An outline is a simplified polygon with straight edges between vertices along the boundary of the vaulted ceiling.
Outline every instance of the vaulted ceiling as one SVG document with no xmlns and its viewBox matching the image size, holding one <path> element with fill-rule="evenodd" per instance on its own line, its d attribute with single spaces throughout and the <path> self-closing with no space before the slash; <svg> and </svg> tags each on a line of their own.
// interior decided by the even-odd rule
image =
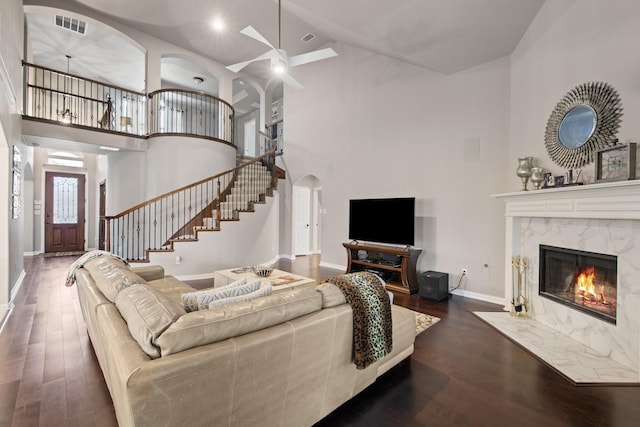
<svg viewBox="0 0 640 427">
<path fill-rule="evenodd" d="M 450 74 L 509 55 L 515 47 L 542 5 L 544 0 L 309 0 L 282 0 L 281 46 L 291 56 L 320 48 L 329 42 L 346 43 L 441 73 Z M 81 38 L 66 31 L 52 31 L 52 11 L 66 7 L 89 10 L 151 35 L 227 65 L 257 57 L 267 49 L 264 45 L 239 33 L 247 25 L 253 26 L 275 46 L 278 41 L 278 0 L 25 0 L 30 41 L 36 64 L 66 70 L 66 54 L 72 55 L 71 72 L 90 77 L 100 74 L 102 79 L 119 86 L 139 90 L 144 89 L 144 54 L 127 43 L 118 35 L 96 22 L 90 22 L 86 35 Z M 177 72 L 162 77 L 182 87 L 193 85 L 192 77 L 204 73 L 201 69 L 185 69 L 188 65 L 179 61 L 166 69 Z M 267 78 L 269 70 L 264 61 L 246 68 L 243 72 L 259 79 Z M 226 23 L 223 32 L 214 31 L 210 22 L 217 16 Z M 311 32 L 315 37 L 307 43 L 301 39 Z M 53 8 L 32 7 L 28 5 L 44 6 Z"/>
</svg>

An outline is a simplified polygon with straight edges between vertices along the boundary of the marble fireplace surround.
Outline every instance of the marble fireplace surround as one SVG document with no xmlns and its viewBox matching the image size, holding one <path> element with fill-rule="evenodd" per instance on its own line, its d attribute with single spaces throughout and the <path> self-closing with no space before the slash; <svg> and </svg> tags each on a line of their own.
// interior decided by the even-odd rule
<svg viewBox="0 0 640 427">
<path fill-rule="evenodd" d="M 640 180 L 635 180 L 492 195 L 506 203 L 505 276 L 505 310 L 511 310 L 512 274 L 511 257 L 520 255 L 528 260 L 527 280 L 531 310 L 531 320 L 516 319 L 503 312 L 481 317 L 512 339 L 530 350 L 576 383 L 640 383 Z M 617 321 L 614 325 L 538 295 L 539 244 L 614 255 L 618 257 L 618 291 Z M 584 363 L 585 353 L 601 361 L 587 361 L 588 368 L 570 365 Z"/>
</svg>

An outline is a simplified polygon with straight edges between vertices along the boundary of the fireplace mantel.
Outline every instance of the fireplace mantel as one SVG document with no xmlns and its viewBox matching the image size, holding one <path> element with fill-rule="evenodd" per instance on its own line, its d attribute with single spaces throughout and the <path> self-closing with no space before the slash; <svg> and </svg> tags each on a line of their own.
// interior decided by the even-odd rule
<svg viewBox="0 0 640 427">
<path fill-rule="evenodd" d="M 506 211 L 505 216 L 510 217 L 576 218 L 595 219 L 627 219 L 640 220 L 640 180 L 634 180 L 565 187 L 497 194 L 490 197 L 502 199 L 506 202 Z"/>
<path fill-rule="evenodd" d="M 491 197 L 505 201 L 505 310 L 510 311 L 513 290 L 512 257 L 518 256 L 526 259 L 528 265 L 525 282 L 529 300 L 531 320 L 527 325 L 543 325 L 555 331 L 558 335 L 557 342 L 565 342 L 561 337 L 568 337 L 584 346 L 576 360 L 582 360 L 582 353 L 595 352 L 624 366 L 616 372 L 628 372 L 628 378 L 610 377 L 607 382 L 631 382 L 640 384 L 640 313 L 637 309 L 640 304 L 640 223 L 640 180 L 634 180 L 498 194 Z M 539 296 L 540 245 L 552 246 L 616 256 L 618 261 L 617 282 L 617 307 L 616 324 L 605 322 L 552 300 Z M 565 350 L 550 351 L 545 346 L 545 354 L 564 354 Z M 507 315 L 506 325 L 512 317 Z"/>
<path fill-rule="evenodd" d="M 505 310 L 510 310 L 510 304 L 512 297 L 512 273 L 511 256 L 520 255 L 520 234 L 519 229 L 521 221 L 527 218 L 599 219 L 610 220 L 640 220 L 640 180 L 634 180 L 571 186 L 498 194 L 490 196 L 504 200 L 506 204 L 505 215 L 506 219 L 505 242 Z"/>
</svg>

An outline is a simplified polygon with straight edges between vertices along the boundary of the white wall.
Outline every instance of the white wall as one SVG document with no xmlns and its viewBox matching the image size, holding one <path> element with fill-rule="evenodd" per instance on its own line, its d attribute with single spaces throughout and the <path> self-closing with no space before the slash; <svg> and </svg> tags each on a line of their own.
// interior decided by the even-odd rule
<svg viewBox="0 0 640 427">
<path fill-rule="evenodd" d="M 605 2 L 598 0 L 547 0 L 512 55 L 511 90 L 511 111 L 510 140 L 507 177 L 510 191 L 518 191 L 520 181 L 515 175 L 518 156 L 533 155 L 543 167 L 555 173 L 563 173 L 564 169 L 554 164 L 549 157 L 544 146 L 544 134 L 547 121 L 557 102 L 569 91 L 580 84 L 592 81 L 605 81 L 617 89 L 622 101 L 623 115 L 618 137 L 623 142 L 635 141 L 640 143 L 640 122 L 635 119 L 640 113 L 640 55 L 637 50 L 640 37 L 640 2 L 633 0 L 618 0 Z M 595 167 L 593 163 L 583 168 L 583 177 L 593 178 Z"/>
<path fill-rule="evenodd" d="M 124 151 L 111 153 L 107 155 L 108 161 L 107 184 L 106 183 L 107 197 L 106 213 L 108 216 L 117 214 L 138 204 L 145 200 L 145 183 L 146 179 L 145 160 L 145 153 L 139 152 L 130 152 Z"/>
<path fill-rule="evenodd" d="M 212 141 L 181 137 L 166 136 L 150 138 L 147 152 L 116 152 L 108 154 L 107 203 L 107 215 L 115 215 L 140 203 L 160 195 L 233 168 L 236 164 L 236 151 L 234 147 Z"/>
<path fill-rule="evenodd" d="M 146 183 L 145 200 L 149 199 L 206 178 L 231 169 L 236 166 L 236 149 L 231 146 L 208 140 L 184 137 L 163 136 L 149 139 L 149 147 L 145 155 Z"/>
<path fill-rule="evenodd" d="M 0 326 L 6 313 L 10 308 L 10 295 L 12 290 L 17 284 L 23 272 L 23 259 L 22 255 L 23 247 L 23 218 L 16 220 L 11 219 L 10 196 L 9 191 L 11 182 L 13 145 L 17 145 L 22 151 L 25 151 L 20 139 L 21 133 L 21 123 L 20 108 L 22 100 L 21 81 L 21 68 L 23 32 L 23 17 L 22 2 L 18 0 L 3 0 L 0 6 L 0 59 L 3 64 L 0 81 L 0 243 Z"/>
<path fill-rule="evenodd" d="M 303 175 L 312 174 L 323 183 L 323 207 L 327 212 L 322 219 L 322 263 L 344 267 L 347 253 L 341 245 L 348 239 L 348 202 L 350 198 L 415 196 L 417 200 L 416 246 L 426 250 L 419 260 L 419 271 L 434 270 L 450 273 L 450 282 L 457 282 L 461 268 L 469 269 L 468 281 L 462 287 L 470 291 L 496 296 L 503 294 L 503 268 L 504 234 L 502 204 L 488 195 L 504 191 L 509 110 L 509 60 L 503 59 L 463 72 L 447 76 L 342 44 L 332 46 L 340 56 L 296 69 L 295 76 L 306 88 L 300 92 L 285 87 L 285 119 L 286 127 L 283 164 L 287 166 L 288 180 L 294 182 Z M 479 146 L 479 157 L 465 162 L 465 146 Z M 284 241 L 284 253 L 291 251 L 290 242 Z M 289 217 L 285 227 L 290 227 L 290 210 L 285 210 Z M 292 197 L 288 188 L 282 197 Z M 282 208 L 291 203 L 283 199 Z"/>
</svg>

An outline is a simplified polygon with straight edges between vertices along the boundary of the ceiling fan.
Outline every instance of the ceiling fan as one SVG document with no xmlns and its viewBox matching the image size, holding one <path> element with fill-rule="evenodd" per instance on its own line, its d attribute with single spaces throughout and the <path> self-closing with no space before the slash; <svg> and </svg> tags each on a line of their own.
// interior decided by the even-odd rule
<svg viewBox="0 0 640 427">
<path fill-rule="evenodd" d="M 322 49 L 290 57 L 288 57 L 287 52 L 281 48 L 281 0 L 278 0 L 278 43 L 276 48 L 252 26 L 248 26 L 241 30 L 241 33 L 258 41 L 266 45 L 272 49 L 259 56 L 250 60 L 230 65 L 225 68 L 237 73 L 248 65 L 254 62 L 269 59 L 271 63 L 272 70 L 279 75 L 286 84 L 297 90 L 303 89 L 303 86 L 288 73 L 289 69 L 293 67 L 336 56 L 338 55 L 333 49 L 329 48 Z"/>
</svg>

